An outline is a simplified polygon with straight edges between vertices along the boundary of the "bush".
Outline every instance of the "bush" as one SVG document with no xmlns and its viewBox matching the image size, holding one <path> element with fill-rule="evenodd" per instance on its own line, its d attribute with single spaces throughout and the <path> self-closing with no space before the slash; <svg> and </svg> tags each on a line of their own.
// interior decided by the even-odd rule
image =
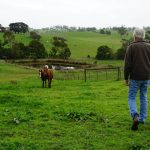
<svg viewBox="0 0 150 150">
<path fill-rule="evenodd" d="M 111 59 L 113 58 L 113 53 L 112 49 L 105 45 L 98 47 L 97 52 L 96 59 L 102 60 Z"/>
<path fill-rule="evenodd" d="M 121 43 L 122 41 L 122 44 L 121 48 L 118 49 L 116 53 L 116 58 L 119 59 L 124 59 L 126 51 L 127 48 L 130 43 L 131 43 L 132 39 L 126 40 L 128 39 L 122 39 Z"/>
<path fill-rule="evenodd" d="M 126 49 L 122 47 L 123 48 L 119 48 L 116 53 L 116 58 L 119 59 L 124 59 L 126 51 Z"/>
</svg>

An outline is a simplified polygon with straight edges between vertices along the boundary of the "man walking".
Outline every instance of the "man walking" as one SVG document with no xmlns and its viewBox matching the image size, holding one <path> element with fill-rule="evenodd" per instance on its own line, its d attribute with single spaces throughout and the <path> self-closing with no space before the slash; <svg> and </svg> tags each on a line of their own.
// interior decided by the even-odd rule
<svg viewBox="0 0 150 150">
<path fill-rule="evenodd" d="M 140 123 L 144 123 L 146 118 L 147 112 L 147 92 L 150 76 L 150 44 L 144 41 L 145 36 L 145 32 L 143 29 L 137 28 L 136 28 L 133 33 L 134 41 L 128 46 L 125 57 L 124 76 L 126 86 L 127 85 L 129 85 L 128 98 L 129 107 L 131 116 L 133 120 L 133 123 L 131 129 L 133 130 L 137 130 L 138 128 L 138 124 Z M 138 113 L 136 105 L 136 95 L 139 89 L 140 93 L 140 113 Z"/>
</svg>

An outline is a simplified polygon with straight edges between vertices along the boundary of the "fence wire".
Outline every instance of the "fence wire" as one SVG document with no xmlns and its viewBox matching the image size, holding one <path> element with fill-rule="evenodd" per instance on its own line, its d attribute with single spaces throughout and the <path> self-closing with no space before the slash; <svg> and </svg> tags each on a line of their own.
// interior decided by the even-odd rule
<svg viewBox="0 0 150 150">
<path fill-rule="evenodd" d="M 123 68 L 119 67 L 115 67 L 113 68 L 107 68 L 91 69 L 85 69 L 69 70 L 63 70 L 55 71 L 54 74 L 54 78 L 58 80 L 82 80 L 86 81 L 91 80 L 89 81 L 104 80 L 118 80 L 123 79 Z"/>
</svg>

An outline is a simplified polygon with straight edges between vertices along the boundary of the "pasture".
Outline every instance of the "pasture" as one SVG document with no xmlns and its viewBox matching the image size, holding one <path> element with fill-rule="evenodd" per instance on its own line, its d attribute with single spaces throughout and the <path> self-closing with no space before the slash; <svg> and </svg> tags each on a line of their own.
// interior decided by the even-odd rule
<svg viewBox="0 0 150 150">
<path fill-rule="evenodd" d="M 42 34 L 42 43 L 44 43 L 45 47 L 49 50 L 51 46 L 49 43 L 49 40 L 54 36 L 58 36 L 66 38 L 67 40 L 68 47 L 70 48 L 72 54 L 71 57 L 74 58 L 84 58 L 88 56 L 89 54 L 91 57 L 95 57 L 97 50 L 98 47 L 102 45 L 107 45 L 112 48 L 114 52 L 119 48 L 121 47 L 121 39 L 120 35 L 115 32 L 112 33 L 112 35 L 105 35 L 97 33 L 91 32 L 63 32 L 65 33 L 60 32 L 62 33 L 48 34 Z"/>
<path fill-rule="evenodd" d="M 52 88 L 41 88 L 41 81 L 38 76 L 38 70 L 27 69 L 23 67 L 5 63 L 0 61 L 0 150 L 34 150 L 80 150 L 124 150 L 147 150 L 150 146 L 150 141 L 149 137 L 150 133 L 150 106 L 148 106 L 148 113 L 147 124 L 139 126 L 139 130 L 136 132 L 131 131 L 130 129 L 132 121 L 129 115 L 127 96 L 128 87 L 124 86 L 123 81 L 108 80 L 98 81 L 89 81 L 85 82 L 80 80 L 58 80 L 54 79 L 52 82 Z M 147 97 L 150 97 L 149 92 Z"/>
</svg>

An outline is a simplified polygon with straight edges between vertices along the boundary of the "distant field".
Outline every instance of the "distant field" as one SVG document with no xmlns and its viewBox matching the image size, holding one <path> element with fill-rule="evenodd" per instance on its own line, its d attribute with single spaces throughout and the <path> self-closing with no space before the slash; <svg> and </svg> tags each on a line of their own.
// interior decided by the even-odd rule
<svg viewBox="0 0 150 150">
<path fill-rule="evenodd" d="M 98 47 L 102 45 L 107 45 L 112 48 L 115 53 L 117 49 L 121 47 L 121 39 L 120 35 L 116 32 L 112 32 L 112 35 L 105 35 L 97 33 L 91 32 L 62 32 L 64 33 L 48 34 L 41 34 L 42 36 L 41 42 L 42 40 L 42 42 L 45 46 L 48 52 L 51 49 L 52 45 L 51 46 L 51 41 L 53 36 L 59 36 L 63 37 L 67 39 L 67 43 L 72 53 L 71 58 L 84 58 L 88 56 L 89 54 L 91 57 L 95 57 L 97 50 Z M 16 41 L 21 42 L 22 42 L 27 45 L 31 39 L 29 38 L 29 34 L 16 34 Z M 0 39 L 2 39 L 2 33 L 0 33 Z"/>
<path fill-rule="evenodd" d="M 69 41 L 67 41 L 68 45 L 71 50 L 72 54 L 71 57 L 76 58 L 87 57 L 89 54 L 91 57 L 95 57 L 97 50 L 98 47 L 102 45 L 107 45 L 112 48 L 114 52 L 119 48 L 120 48 L 121 44 L 120 42 L 121 40 L 120 35 L 116 34 L 118 33 L 114 33 L 111 35 L 103 35 L 98 33 L 88 32 L 67 32 L 65 33 L 59 33 L 51 35 L 50 33 L 49 35 L 43 34 L 42 37 L 42 42 L 46 44 L 44 45 L 47 47 L 48 50 L 48 44 L 49 42 L 46 43 L 46 41 L 51 40 L 51 37 L 56 36 L 60 36 L 65 38 Z"/>
<path fill-rule="evenodd" d="M 123 81 L 106 80 L 100 81 L 88 81 L 88 82 L 73 80 L 53 80 L 51 89 L 47 88 L 41 88 L 41 82 L 38 76 L 37 70 L 26 69 L 20 66 L 16 66 L 12 64 L 7 64 L 3 62 L 0 62 L 0 150 L 75 150 L 147 150 L 150 146 L 150 141 L 149 137 L 150 133 L 150 107 L 148 104 L 148 117 L 145 125 L 140 125 L 138 131 L 134 132 L 130 130 L 132 120 L 129 115 L 127 96 L 128 87 L 123 85 Z M 148 93 L 148 97 L 150 97 L 150 93 Z"/>
</svg>

